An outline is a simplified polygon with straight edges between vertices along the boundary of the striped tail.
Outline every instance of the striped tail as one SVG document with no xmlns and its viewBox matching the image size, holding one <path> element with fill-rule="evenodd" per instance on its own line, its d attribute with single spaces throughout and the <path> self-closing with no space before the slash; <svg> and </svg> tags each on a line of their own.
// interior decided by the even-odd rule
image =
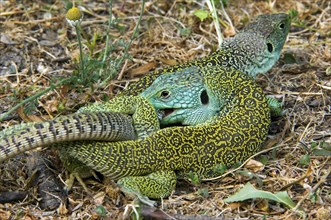
<svg viewBox="0 0 331 220">
<path fill-rule="evenodd" d="M 136 136 L 131 117 L 125 114 L 112 112 L 94 112 L 92 113 L 82 113 L 59 117 L 52 120 L 42 122 L 30 123 L 26 123 L 10 127 L 0 132 L 0 162 L 4 161 L 20 153 L 37 148 L 37 147 L 48 146 L 52 144 L 69 141 L 88 140 L 111 141 L 131 140 L 136 139 Z"/>
</svg>

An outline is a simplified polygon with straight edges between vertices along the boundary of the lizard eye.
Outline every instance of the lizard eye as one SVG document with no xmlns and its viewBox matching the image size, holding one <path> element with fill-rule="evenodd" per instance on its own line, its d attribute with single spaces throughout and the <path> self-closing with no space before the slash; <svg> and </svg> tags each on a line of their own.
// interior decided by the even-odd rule
<svg viewBox="0 0 331 220">
<path fill-rule="evenodd" d="M 170 94 L 170 92 L 166 90 L 164 90 L 160 93 L 160 97 L 165 99 L 169 98 Z"/>
<path fill-rule="evenodd" d="M 267 43 L 267 48 L 270 53 L 272 53 L 274 48 L 273 49 L 273 45 L 271 43 Z"/>
<path fill-rule="evenodd" d="M 285 28 L 285 24 L 284 23 L 280 23 L 279 27 L 280 29 L 284 29 Z"/>
</svg>

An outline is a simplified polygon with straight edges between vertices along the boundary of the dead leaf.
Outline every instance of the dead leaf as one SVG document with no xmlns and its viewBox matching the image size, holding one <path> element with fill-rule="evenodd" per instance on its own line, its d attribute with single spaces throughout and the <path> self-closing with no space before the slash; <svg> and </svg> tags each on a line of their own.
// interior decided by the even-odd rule
<svg viewBox="0 0 331 220">
<path fill-rule="evenodd" d="M 318 209 L 316 213 L 316 219 L 321 220 L 326 219 L 330 219 L 331 217 L 331 213 L 330 208 L 326 208 L 322 207 Z"/>
<path fill-rule="evenodd" d="M 8 211 L 0 210 L 0 219 L 10 219 L 11 215 L 10 211 Z"/>
<path fill-rule="evenodd" d="M 54 98 L 55 99 L 49 100 L 47 101 L 46 106 L 43 106 L 44 108 L 47 112 L 49 114 L 53 113 L 58 111 L 59 101 L 60 100 L 58 100 Z"/>
<path fill-rule="evenodd" d="M 8 45 L 18 44 L 17 42 L 12 40 L 7 34 L 3 34 L 2 36 L 1 34 L 0 41 L 1 42 Z"/>
<path fill-rule="evenodd" d="M 105 191 L 108 197 L 114 201 L 116 201 L 117 200 L 119 195 L 120 195 L 120 191 L 118 187 L 115 185 L 111 183 L 107 185 L 105 189 Z"/>
<path fill-rule="evenodd" d="M 228 28 L 227 26 L 223 33 L 224 35 L 224 37 L 231 37 L 235 35 L 236 35 L 236 31 L 235 31 L 234 27 L 229 25 Z"/>
<path fill-rule="evenodd" d="M 146 64 L 145 64 L 141 66 L 130 70 L 129 73 L 131 77 L 135 77 L 149 72 L 151 69 L 155 69 L 157 67 L 157 63 L 155 62 L 151 62 Z"/>
<path fill-rule="evenodd" d="M 179 63 L 174 59 L 170 59 L 161 58 L 157 59 L 159 60 L 164 64 L 172 66 L 176 65 Z"/>
<path fill-rule="evenodd" d="M 102 191 L 102 192 L 97 193 L 94 197 L 93 195 L 93 198 L 95 205 L 101 205 L 103 204 L 106 193 Z"/>
<path fill-rule="evenodd" d="M 44 121 L 44 120 L 49 118 L 48 116 L 44 116 L 42 117 L 34 115 L 28 115 L 24 113 L 24 109 L 25 108 L 21 107 L 19 108 L 18 108 L 17 112 L 21 119 L 25 122 L 39 122 Z"/>
<path fill-rule="evenodd" d="M 246 163 L 245 168 L 246 168 L 253 171 L 255 173 L 259 171 L 262 171 L 264 169 L 264 165 L 260 162 L 252 159 L 250 160 Z"/>
<path fill-rule="evenodd" d="M 236 202 L 232 203 L 229 203 L 229 206 L 231 210 L 235 210 L 239 208 L 241 204 L 242 203 Z"/>
<path fill-rule="evenodd" d="M 268 212 L 269 210 L 269 203 L 267 199 L 261 199 L 257 204 L 257 208 L 260 210 L 265 211 L 263 212 Z"/>
</svg>

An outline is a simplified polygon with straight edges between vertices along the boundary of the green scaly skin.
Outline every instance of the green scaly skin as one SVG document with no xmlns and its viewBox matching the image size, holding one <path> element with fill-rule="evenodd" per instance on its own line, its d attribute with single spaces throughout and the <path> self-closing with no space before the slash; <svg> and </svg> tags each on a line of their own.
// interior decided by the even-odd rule
<svg viewBox="0 0 331 220">
<path fill-rule="evenodd" d="M 213 116 L 219 111 L 219 106 L 214 103 L 209 107 L 201 102 L 201 92 L 205 90 L 202 82 L 202 78 L 197 71 L 194 75 L 194 68 L 187 69 L 191 74 L 182 75 L 182 72 L 176 73 L 166 77 L 166 78 L 161 88 L 162 77 L 153 84 L 142 94 L 138 96 L 126 96 L 116 97 L 108 103 L 98 104 L 81 108 L 76 114 L 61 117 L 43 122 L 27 123 L 13 126 L 0 132 L 0 162 L 5 160 L 19 153 L 39 147 L 47 145 L 70 141 L 87 140 L 117 141 L 126 140 L 132 140 L 145 137 L 149 134 L 160 129 L 159 119 L 164 126 L 173 123 L 191 124 L 196 123 L 201 123 Z M 175 113 L 171 113 L 163 116 L 164 109 L 177 109 L 181 111 L 182 115 L 180 118 L 171 116 Z M 200 116 L 196 120 L 191 114 L 200 112 Z M 166 98 L 161 95 L 164 90 L 169 93 Z"/>
<path fill-rule="evenodd" d="M 146 99 L 150 102 L 157 112 L 161 125 L 166 126 L 173 124 L 190 125 L 197 125 L 205 122 L 214 116 L 220 111 L 221 105 L 214 95 L 213 92 L 205 88 L 203 77 L 198 68 L 190 67 L 189 68 L 175 72 L 170 75 L 161 75 L 142 93 L 138 95 Z M 80 112 L 93 112 L 97 111 L 108 112 L 119 112 L 123 113 L 123 104 L 119 104 L 117 99 L 122 99 L 117 97 L 115 99 L 110 101 L 112 102 L 94 104 L 90 106 L 81 108 Z M 155 131 L 154 126 L 152 129 L 148 129 L 151 125 L 146 126 L 146 122 L 142 122 L 145 128 L 139 129 L 138 136 L 139 138 L 145 137 L 153 131 Z M 120 96 L 125 99 L 132 100 L 137 99 L 136 96 Z M 141 118 L 149 120 L 155 116 L 144 115 L 146 116 Z M 139 110 L 139 108 L 135 108 L 130 112 L 124 112 L 130 114 Z M 134 127 L 137 127 L 137 118 L 134 123 Z M 126 107 L 132 103 L 125 103 Z"/>
<path fill-rule="evenodd" d="M 136 139 L 135 133 L 132 124 L 132 118 L 125 114 L 121 113 L 113 113 L 96 112 L 92 113 L 83 113 L 66 116 L 63 116 L 50 120 L 44 122 L 28 123 L 13 126 L 0 132 L 0 162 L 1 162 L 20 153 L 39 147 L 70 140 L 111 140 L 118 141 L 123 140 Z"/>
<path fill-rule="evenodd" d="M 84 140 L 88 138 L 95 140 L 117 141 L 122 140 L 129 140 L 146 137 L 149 134 L 160 129 L 159 120 L 165 125 L 173 123 L 180 123 L 185 124 L 192 123 L 201 123 L 213 116 L 219 111 L 219 107 L 211 103 L 207 103 L 203 104 L 201 98 L 209 98 L 205 88 L 203 87 L 202 76 L 193 68 L 189 68 L 190 74 L 181 75 L 181 72 L 167 76 L 163 84 L 162 77 L 154 82 L 144 93 L 139 96 L 129 96 L 117 97 L 105 104 L 94 104 L 93 107 L 89 106 L 81 108 L 76 115 L 68 116 L 63 116 L 53 120 L 39 123 L 28 123 L 17 125 L 5 130 L 0 133 L 0 144 L 3 144 L 1 149 L 7 149 L 7 151 L 0 151 L 0 160 L 4 160 L 18 153 L 48 144 L 54 144 L 65 141 L 74 140 Z M 82 179 L 92 176 L 96 176 L 93 170 L 68 154 L 67 148 L 59 147 L 59 155 L 61 160 L 66 168 L 70 173 L 70 177 L 67 181 L 67 189 L 70 189 L 75 179 L 79 181 L 86 191 L 88 190 Z M 164 113 L 162 113 L 165 108 L 171 108 L 174 112 L 168 114 L 163 118 Z M 121 116 L 124 113 L 132 115 L 132 119 L 126 115 Z M 164 92 L 168 93 L 167 98 L 162 95 Z M 156 111 L 159 111 L 158 117 Z M 179 111 L 182 114 L 178 116 Z"/>
<path fill-rule="evenodd" d="M 189 74 L 185 74 L 181 71 L 170 75 L 159 76 L 156 81 L 139 96 L 124 96 L 114 99 L 110 102 L 102 104 L 95 104 L 92 109 L 91 106 L 81 108 L 78 112 L 95 112 L 96 110 L 110 113 L 118 111 L 124 112 L 123 105 L 127 108 L 125 113 L 133 114 L 133 120 L 136 133 L 138 138 L 142 138 L 160 129 L 156 115 L 155 110 L 159 112 L 158 117 L 162 125 L 169 125 L 174 123 L 178 123 L 188 125 L 192 125 L 205 123 L 219 112 L 220 107 L 213 96 L 213 94 L 204 87 L 203 80 L 201 74 L 197 72 L 197 68 L 187 68 Z M 75 179 L 76 178 L 87 192 L 88 190 L 82 179 L 95 175 L 92 169 L 87 166 L 82 162 L 70 156 L 70 152 L 68 152 L 68 148 L 62 147 L 57 147 L 60 152 L 60 158 L 67 170 L 71 173 L 70 177 L 67 181 L 67 188 L 70 189 Z M 161 173 L 164 175 L 173 175 L 172 171 L 170 174 Z M 147 99 L 152 105 L 145 103 Z M 144 202 L 148 200 L 140 197 Z M 163 187 L 169 188 L 168 185 Z"/>
<path fill-rule="evenodd" d="M 200 126 L 195 126 L 166 128 L 158 131 L 143 139 L 136 141 L 127 141 L 110 143 L 98 142 L 70 143 L 66 146 L 70 154 L 101 173 L 114 179 L 119 179 L 118 184 L 122 187 L 123 191 L 152 198 L 160 198 L 168 196 L 175 187 L 176 180 L 174 171 L 184 174 L 192 171 L 202 177 L 212 175 L 214 168 L 221 164 L 230 165 L 244 160 L 258 151 L 266 136 L 270 120 L 270 113 L 266 99 L 261 90 L 252 81 L 257 74 L 266 72 L 273 66 L 278 59 L 289 29 L 290 23 L 289 17 L 283 13 L 274 15 L 263 15 L 242 32 L 224 44 L 221 50 L 206 58 L 186 64 L 168 68 L 148 75 L 129 87 L 122 95 L 136 95 L 142 92 L 161 74 L 169 74 L 194 67 L 202 74 L 205 88 L 213 92 L 221 105 L 221 109 L 217 119 Z"/>
<path fill-rule="evenodd" d="M 284 15 L 270 15 L 256 20 L 255 25 L 251 25 L 251 30 L 255 30 L 248 35 L 245 33 L 241 33 L 237 35 L 238 37 L 230 40 L 225 43 L 221 51 L 215 53 L 211 56 L 201 60 L 193 62 L 189 64 L 169 68 L 159 72 L 150 75 L 144 78 L 136 84 L 130 87 L 126 94 L 138 94 L 150 84 L 157 76 L 163 73 L 171 73 L 194 66 L 198 67 L 203 73 L 206 86 L 211 91 L 218 93 L 219 103 L 225 103 L 227 107 L 222 109 L 223 113 L 231 111 L 224 111 L 229 108 L 228 102 L 232 100 L 236 100 L 236 98 L 232 98 L 232 91 L 227 90 L 232 86 L 226 84 L 222 85 L 222 81 L 227 80 L 228 66 L 231 66 L 249 74 L 254 77 L 256 74 L 267 71 L 275 63 L 279 56 L 280 49 L 284 43 L 287 34 L 289 23 L 288 17 Z M 188 140 L 188 134 L 186 130 L 182 135 L 181 132 L 180 128 L 174 128 L 169 130 L 163 131 L 168 133 L 156 132 L 154 137 L 143 139 L 145 141 L 151 139 L 157 141 L 153 139 L 159 137 L 161 142 L 167 136 L 172 139 L 172 135 L 177 135 L 178 133 Z M 162 192 L 155 189 L 155 191 L 150 189 L 150 185 L 151 177 L 142 177 L 143 179 L 147 178 L 143 185 L 144 191 L 152 191 L 150 197 L 155 198 L 163 197 L 169 194 L 169 188 L 168 186 L 166 192 Z M 209 137 L 204 135 L 205 129 L 203 125 L 200 129 L 192 129 L 192 134 L 197 135 L 197 140 L 189 141 L 187 146 L 199 144 L 200 136 Z M 129 177 L 121 180 L 120 183 L 127 190 L 132 190 L 140 194 L 139 190 L 124 186 L 125 185 L 132 185 L 137 177 Z M 213 84 L 205 79 L 214 74 L 218 77 L 218 73 L 222 76 L 219 80 L 221 85 L 214 87 Z M 139 172 L 133 172 L 129 168 L 129 170 L 122 172 L 112 177 L 126 176 L 131 173 L 136 175 L 140 175 Z M 235 151 L 231 153 L 235 156 L 234 162 L 241 160 L 243 154 L 245 158 L 245 153 L 239 154 Z M 100 149 L 88 149 L 89 142 L 82 142 L 83 148 L 81 149 L 88 151 L 97 151 Z M 191 170 L 199 172 L 202 168 L 199 164 L 199 167 L 193 166 Z M 155 171 L 164 174 L 170 171 L 170 176 L 172 176 L 172 169 L 168 171 L 161 170 Z M 218 125 L 217 123 L 215 131 L 221 130 L 224 127 Z M 219 123 L 219 120 L 224 123 L 228 119 L 220 120 L 223 116 L 221 115 L 217 120 Z M 229 80 L 241 80 L 241 77 L 235 77 L 232 79 L 230 76 Z M 102 161 L 92 159 L 92 162 L 103 162 L 104 158 L 102 156 Z M 226 154 L 220 158 L 221 161 L 225 161 Z M 255 143 L 256 146 L 264 139 L 262 138 Z M 185 171 L 189 167 L 178 167 Z M 259 26 L 264 27 L 260 34 Z M 119 163 L 116 171 L 122 168 Z M 277 28 L 280 24 L 282 24 L 283 28 L 277 29 Z M 221 143 L 231 145 L 231 142 L 223 142 Z M 208 127 L 213 128 L 213 123 L 210 123 Z M 253 135 L 248 140 L 255 140 Z M 228 151 L 230 147 L 225 146 L 225 150 Z M 278 52 L 277 49 L 277 45 L 281 45 Z M 233 72 L 233 68 L 229 68 L 229 72 Z M 151 151 L 145 148 L 144 152 L 149 152 Z M 263 133 L 263 124 L 262 122 L 261 133 Z M 169 180 L 171 186 L 174 181 Z M 138 146 L 145 146 L 140 144 L 138 140 Z M 153 170 L 153 164 L 151 164 L 151 170 Z M 112 172 L 113 171 L 109 169 L 107 173 Z M 143 193 L 144 194 L 149 196 L 148 192 Z M 226 94 L 223 90 L 231 93 Z M 228 87 L 228 88 L 223 89 L 222 86 Z M 263 118 L 263 111 L 260 116 Z M 95 142 L 95 144 L 100 144 L 100 142 Z M 120 155 L 115 153 L 115 157 Z M 77 159 L 82 159 L 79 155 Z M 73 146 L 73 151 L 74 153 L 75 146 Z M 109 147 L 111 144 L 105 144 Z M 154 171 L 148 171 L 146 174 Z M 222 90 L 220 94 L 218 90 Z M 112 165 L 116 166 L 116 162 Z M 208 170 L 211 166 L 207 166 Z M 270 56 L 274 54 L 277 56 Z M 212 74 L 205 74 L 209 72 Z M 186 161 L 184 157 L 182 160 Z M 168 136 L 169 133 L 173 134 Z M 139 186 L 139 180 L 137 185 Z M 119 144 L 120 142 L 114 144 Z M 148 157 L 144 159 L 149 159 Z"/>
<path fill-rule="evenodd" d="M 190 125 L 197 125 L 207 123 L 218 115 L 222 105 L 211 90 L 205 87 L 203 76 L 198 68 L 192 66 L 183 70 L 174 73 L 169 75 L 160 75 L 145 91 L 141 93 L 141 96 L 147 98 L 158 111 L 162 110 L 162 117 L 160 121 L 161 125 L 166 126 L 173 124 Z"/>
</svg>

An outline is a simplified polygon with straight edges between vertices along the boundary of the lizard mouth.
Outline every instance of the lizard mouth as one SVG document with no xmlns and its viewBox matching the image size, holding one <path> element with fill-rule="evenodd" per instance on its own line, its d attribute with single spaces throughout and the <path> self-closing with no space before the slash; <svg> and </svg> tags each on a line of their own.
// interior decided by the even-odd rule
<svg viewBox="0 0 331 220">
<path fill-rule="evenodd" d="M 162 110 L 164 111 L 164 117 L 166 117 L 173 113 L 173 112 L 176 110 L 172 108 L 170 109 L 166 109 Z"/>
</svg>

